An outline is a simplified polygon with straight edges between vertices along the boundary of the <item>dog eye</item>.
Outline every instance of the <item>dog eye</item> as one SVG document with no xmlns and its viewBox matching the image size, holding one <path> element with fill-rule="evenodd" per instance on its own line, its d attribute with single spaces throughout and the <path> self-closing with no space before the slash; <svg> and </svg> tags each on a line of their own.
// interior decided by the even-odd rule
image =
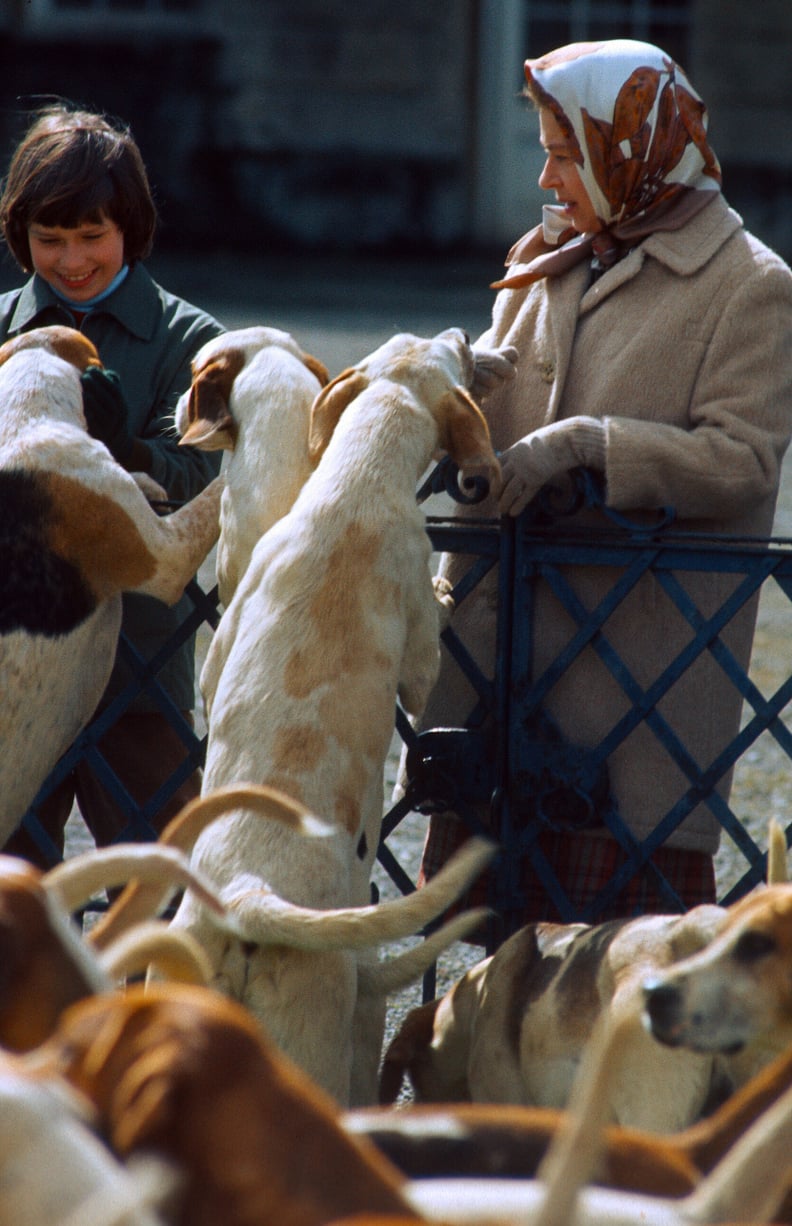
<svg viewBox="0 0 792 1226">
<path fill-rule="evenodd" d="M 734 953 L 735 960 L 745 963 L 750 963 L 776 951 L 776 940 L 770 935 L 763 932 L 748 931 L 741 935 L 735 946 Z"/>
</svg>

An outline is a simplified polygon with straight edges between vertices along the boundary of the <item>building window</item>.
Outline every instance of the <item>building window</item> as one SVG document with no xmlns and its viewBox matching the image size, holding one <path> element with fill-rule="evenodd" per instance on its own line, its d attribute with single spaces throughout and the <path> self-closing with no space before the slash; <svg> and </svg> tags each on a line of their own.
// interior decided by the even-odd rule
<svg viewBox="0 0 792 1226">
<path fill-rule="evenodd" d="M 688 64 L 692 9 L 692 0 L 525 0 L 525 44 L 528 58 L 535 58 L 557 47 L 571 42 L 618 38 L 632 38 L 657 44 L 684 68 Z"/>
</svg>

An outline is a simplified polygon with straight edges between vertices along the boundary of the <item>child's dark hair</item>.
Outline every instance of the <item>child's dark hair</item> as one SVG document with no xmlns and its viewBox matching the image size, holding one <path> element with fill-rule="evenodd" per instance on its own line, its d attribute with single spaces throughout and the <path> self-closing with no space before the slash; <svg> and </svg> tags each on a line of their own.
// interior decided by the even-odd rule
<svg viewBox="0 0 792 1226">
<path fill-rule="evenodd" d="M 14 152 L 0 198 L 0 226 L 12 254 L 25 272 L 33 271 L 27 228 L 33 223 L 68 228 L 107 217 L 118 226 L 124 237 L 124 258 L 130 265 L 150 254 L 158 218 L 142 156 L 128 128 L 110 122 L 104 116 L 58 103 L 41 110 Z"/>
</svg>

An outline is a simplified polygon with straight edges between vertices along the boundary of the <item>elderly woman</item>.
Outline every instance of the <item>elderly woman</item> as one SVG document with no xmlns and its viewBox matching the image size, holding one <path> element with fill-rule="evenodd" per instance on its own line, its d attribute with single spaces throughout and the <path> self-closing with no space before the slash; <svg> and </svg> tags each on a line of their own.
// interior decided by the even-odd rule
<svg viewBox="0 0 792 1226">
<path fill-rule="evenodd" d="M 512 247 L 489 329 L 477 346 L 516 358 L 516 376 L 493 387 L 483 406 L 504 467 L 502 491 L 470 513 L 517 515 L 545 483 L 580 465 L 602 474 L 606 507 L 636 515 L 665 505 L 676 509 L 676 528 L 748 536 L 770 534 L 783 456 L 792 430 L 792 275 L 784 262 L 750 234 L 722 196 L 720 168 L 706 137 L 706 108 L 679 67 L 657 47 L 628 39 L 566 46 L 525 64 L 528 94 L 538 109 L 545 164 L 538 183 L 557 199 L 544 208 L 544 221 Z M 645 839 L 690 784 L 648 725 L 642 722 L 608 758 L 609 800 L 637 840 Z M 738 730 L 741 700 L 707 651 L 659 703 L 659 712 L 701 769 L 707 767 Z M 603 629 L 642 688 L 647 689 L 691 637 L 690 627 L 650 573 L 642 578 Z M 623 692 L 593 649 L 587 648 L 549 693 L 544 706 L 564 738 L 578 746 L 596 746 L 630 706 Z M 612 876 L 625 857 L 605 822 L 595 819 L 593 827 L 573 833 L 544 829 L 538 845 L 573 904 L 581 909 Z M 699 803 L 652 857 L 686 907 L 715 897 L 713 859 L 721 828 L 706 805 Z M 493 577 L 460 606 L 452 626 L 484 669 L 492 670 L 496 601 Z M 537 676 L 563 647 L 576 626 L 540 582 L 535 612 L 535 668 Z M 443 669 L 422 726 L 460 726 L 476 698 L 445 655 Z M 467 831 L 450 813 L 433 816 L 421 871 L 429 877 Z M 645 869 L 618 898 L 608 914 L 670 909 Z M 564 572 L 582 604 L 591 610 L 615 581 L 613 569 L 578 567 Z M 702 610 L 716 609 L 736 581 L 726 575 L 677 575 Z M 747 667 L 755 619 L 755 602 L 735 617 L 720 637 Z M 526 920 L 559 917 L 527 861 L 521 875 Z M 442 568 L 453 580 L 469 563 L 449 554 Z M 603 524 L 602 511 L 580 511 L 579 526 Z M 718 783 L 721 796 L 728 796 L 729 774 Z"/>
</svg>

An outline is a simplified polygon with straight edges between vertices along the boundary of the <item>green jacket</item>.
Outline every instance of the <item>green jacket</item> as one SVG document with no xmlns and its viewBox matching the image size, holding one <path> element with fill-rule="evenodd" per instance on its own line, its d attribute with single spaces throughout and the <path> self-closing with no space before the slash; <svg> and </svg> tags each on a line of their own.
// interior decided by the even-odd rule
<svg viewBox="0 0 792 1226">
<path fill-rule="evenodd" d="M 82 320 L 81 331 L 94 342 L 105 366 L 119 375 L 132 429 L 149 445 L 152 455 L 151 475 L 175 500 L 186 501 L 195 496 L 219 471 L 221 455 L 178 446 L 178 438 L 173 430 L 173 414 L 179 396 L 190 384 L 192 358 L 204 343 L 224 330 L 216 319 L 157 285 L 142 264 L 136 264 L 115 292 L 99 304 Z M 54 324 L 75 325 L 74 317 L 41 277 L 35 275 L 22 286 L 0 296 L 0 341 L 36 327 Z M 145 659 L 151 659 L 193 608 L 188 596 L 171 608 L 150 597 L 125 594 L 122 629 Z M 189 638 L 156 676 L 179 709 L 190 710 L 194 707 L 194 635 Z M 127 665 L 118 657 L 102 705 L 122 690 L 132 677 Z M 159 710 L 156 700 L 144 692 L 131 704 L 130 711 Z"/>
</svg>

